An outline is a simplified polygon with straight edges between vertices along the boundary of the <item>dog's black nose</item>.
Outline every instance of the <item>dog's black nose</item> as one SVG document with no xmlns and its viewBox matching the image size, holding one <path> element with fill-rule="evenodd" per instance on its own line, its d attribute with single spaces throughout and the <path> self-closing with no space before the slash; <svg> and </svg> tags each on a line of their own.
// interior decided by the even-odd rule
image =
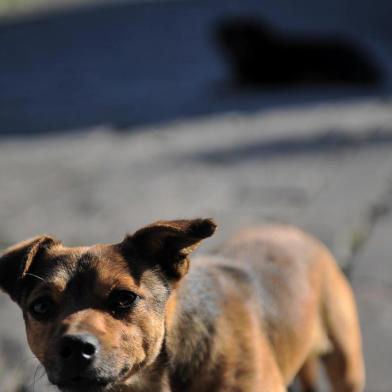
<svg viewBox="0 0 392 392">
<path fill-rule="evenodd" d="M 99 343 L 96 337 L 87 333 L 81 334 L 71 334 L 65 335 L 60 339 L 59 350 L 59 355 L 63 363 L 67 366 L 69 366 L 76 370 L 81 371 L 93 361 L 99 350 Z"/>
</svg>

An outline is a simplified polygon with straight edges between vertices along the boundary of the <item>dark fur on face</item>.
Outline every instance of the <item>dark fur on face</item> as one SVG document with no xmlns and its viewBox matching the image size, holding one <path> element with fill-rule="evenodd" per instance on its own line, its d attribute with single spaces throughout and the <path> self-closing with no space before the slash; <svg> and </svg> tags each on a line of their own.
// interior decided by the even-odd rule
<svg viewBox="0 0 392 392">
<path fill-rule="evenodd" d="M 38 237 L 18 244 L 7 251 L 0 260 L 0 287 L 19 303 L 23 311 L 30 348 L 47 370 L 49 380 L 63 390 L 82 391 L 95 391 L 112 389 L 116 385 L 126 384 L 133 375 L 154 363 L 160 355 L 165 335 L 165 314 L 167 302 L 173 288 L 189 267 L 188 255 L 202 239 L 214 234 L 215 225 L 211 220 L 199 219 L 187 221 L 158 222 L 141 229 L 118 244 L 73 248 L 64 247 L 57 239 L 46 236 Z M 64 363 L 69 347 L 64 345 L 64 337 L 94 336 L 96 346 L 93 361 L 80 372 L 80 367 Z"/>
</svg>

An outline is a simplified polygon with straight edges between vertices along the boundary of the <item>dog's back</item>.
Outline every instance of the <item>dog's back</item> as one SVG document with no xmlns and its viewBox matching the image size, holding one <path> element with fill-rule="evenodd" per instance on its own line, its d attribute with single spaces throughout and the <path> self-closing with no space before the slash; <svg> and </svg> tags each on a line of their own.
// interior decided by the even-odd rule
<svg viewBox="0 0 392 392">
<path fill-rule="evenodd" d="M 351 290 L 326 247 L 314 238 L 291 226 L 271 225 L 251 228 L 238 233 L 223 245 L 215 255 L 194 257 L 191 270 L 179 288 L 180 308 L 182 312 L 182 321 L 189 320 L 185 325 L 187 340 L 181 347 L 182 358 L 189 356 L 192 367 L 201 363 L 205 366 L 218 369 L 216 374 L 210 371 L 209 375 L 213 374 L 213 390 L 229 390 L 235 377 L 229 369 L 243 368 L 239 374 L 249 381 L 249 392 L 259 377 L 264 390 L 279 391 L 290 383 L 298 372 L 305 387 L 314 387 L 317 381 L 316 373 L 312 371 L 319 356 L 323 356 L 332 383 L 338 391 L 362 391 L 364 376 L 359 329 L 354 301 Z M 244 358 L 249 358 L 249 352 L 255 360 L 243 363 Z M 213 354 L 208 357 L 204 356 L 207 351 Z M 210 381 L 202 379 L 203 384 Z"/>
</svg>

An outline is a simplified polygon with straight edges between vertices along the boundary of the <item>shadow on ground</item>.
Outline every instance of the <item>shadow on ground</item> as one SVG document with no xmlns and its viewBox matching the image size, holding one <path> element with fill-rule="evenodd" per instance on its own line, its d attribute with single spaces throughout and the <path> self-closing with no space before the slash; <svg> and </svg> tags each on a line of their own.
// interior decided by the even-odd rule
<svg viewBox="0 0 392 392">
<path fill-rule="evenodd" d="M 332 132 L 324 133 L 319 135 L 297 136 L 278 138 L 273 138 L 267 141 L 254 142 L 247 144 L 238 145 L 224 149 L 214 149 L 194 153 L 191 157 L 192 160 L 204 162 L 211 164 L 229 164 L 242 163 L 255 160 L 285 159 L 296 156 L 314 155 L 331 152 L 331 153 L 355 151 L 359 148 L 378 148 L 382 147 L 389 148 L 392 141 L 392 136 L 390 132 L 386 131 L 375 130 L 364 135 L 352 135 L 342 132 Z"/>
<path fill-rule="evenodd" d="M 105 125 L 121 130 L 137 125 L 160 123 L 180 118 L 232 111 L 253 111 L 269 106 L 375 94 L 381 92 L 375 88 L 345 87 L 278 89 L 267 90 L 259 89 L 247 90 L 239 89 L 228 83 L 230 68 L 225 62 L 214 39 L 214 29 L 222 18 L 234 14 L 256 14 L 255 5 L 247 7 L 247 2 L 223 7 L 220 1 L 173 2 L 137 3 L 122 2 L 63 11 L 23 20 L 3 22 L 0 27 L 0 135 L 7 136 L 60 132 Z"/>
</svg>

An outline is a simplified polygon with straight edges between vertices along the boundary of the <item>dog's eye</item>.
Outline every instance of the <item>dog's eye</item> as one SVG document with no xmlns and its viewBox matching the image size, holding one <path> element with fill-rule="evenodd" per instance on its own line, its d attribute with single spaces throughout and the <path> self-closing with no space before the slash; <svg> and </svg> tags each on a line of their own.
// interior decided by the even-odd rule
<svg viewBox="0 0 392 392">
<path fill-rule="evenodd" d="M 109 298 L 110 307 L 113 313 L 123 313 L 130 310 L 137 300 L 138 296 L 134 293 L 130 291 L 124 290 L 117 290 L 112 292 Z"/>
<path fill-rule="evenodd" d="M 30 305 L 29 310 L 33 317 L 40 319 L 46 318 L 52 313 L 54 306 L 54 304 L 52 300 L 48 297 L 42 297 L 37 299 Z"/>
</svg>

